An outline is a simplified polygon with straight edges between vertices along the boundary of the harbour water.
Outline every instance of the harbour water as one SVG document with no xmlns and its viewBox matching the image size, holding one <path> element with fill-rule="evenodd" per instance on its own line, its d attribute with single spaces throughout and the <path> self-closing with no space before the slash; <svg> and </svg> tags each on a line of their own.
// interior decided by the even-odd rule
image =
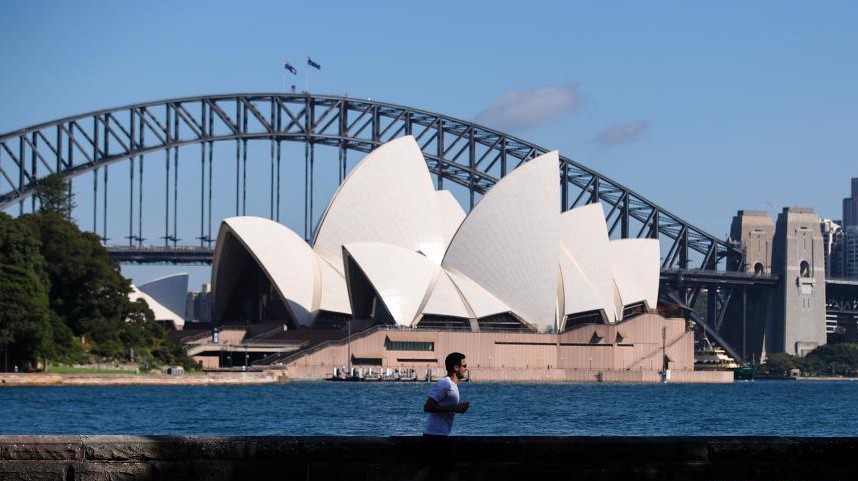
<svg viewBox="0 0 858 481">
<path fill-rule="evenodd" d="M 55 434 L 210 435 L 419 435 L 425 415 L 421 411 L 428 385 L 424 383 L 362 383 L 296 382 L 284 384 L 241 386 L 105 386 L 0 388 L 0 434 L 50 435 Z M 454 435 L 739 435 L 858 436 L 858 418 L 852 415 L 858 396 L 858 382 L 755 381 L 721 385 L 654 385 L 462 383 L 461 397 L 471 401 L 470 411 L 456 417 Z"/>
</svg>

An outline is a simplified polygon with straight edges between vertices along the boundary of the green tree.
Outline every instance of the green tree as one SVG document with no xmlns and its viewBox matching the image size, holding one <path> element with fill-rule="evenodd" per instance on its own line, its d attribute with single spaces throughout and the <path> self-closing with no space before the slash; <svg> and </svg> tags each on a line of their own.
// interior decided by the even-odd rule
<svg viewBox="0 0 858 481">
<path fill-rule="evenodd" d="M 38 275 L 43 276 L 44 260 L 40 252 L 41 243 L 39 237 L 30 230 L 21 226 L 17 221 L 7 214 L 0 212 L 0 264 L 4 264 L 16 266 L 26 270 L 30 270 Z"/>
<path fill-rule="evenodd" d="M 0 212 L 0 344 L 4 351 L 3 362 L 10 361 L 14 365 L 34 365 L 38 359 L 43 359 L 52 354 L 52 324 L 47 295 L 47 278 L 43 269 L 44 261 L 39 250 L 40 242 L 38 238 L 7 214 Z"/>
<path fill-rule="evenodd" d="M 5 355 L 12 364 L 35 366 L 40 359 L 52 358 L 54 354 L 53 345 L 53 331 L 48 304 L 47 293 L 38 276 L 31 270 L 8 264 L 0 264 L 0 339 L 4 344 Z"/>
<path fill-rule="evenodd" d="M 154 320 L 154 316 L 144 301 L 133 302 L 128 298 L 131 288 L 130 280 L 121 275 L 118 264 L 111 260 L 96 234 L 80 231 L 76 225 L 57 212 L 42 212 L 18 218 L 40 239 L 45 273 L 50 282 L 50 308 L 73 335 L 86 340 L 85 346 L 91 354 L 112 359 L 130 360 L 132 349 L 136 360 L 145 364 L 182 363 L 192 368 L 192 363 L 180 346 L 166 338 L 161 328 Z"/>
<path fill-rule="evenodd" d="M 789 370 L 796 367 L 796 358 L 786 353 L 773 353 L 768 355 L 766 360 L 762 367 L 763 371 L 768 374 L 777 376 L 788 374 Z"/>
<path fill-rule="evenodd" d="M 834 344 L 827 344 L 816 348 L 804 358 L 804 362 L 808 365 L 808 370 L 814 372 L 832 374 L 844 374 L 851 370 L 858 369 L 858 344 L 850 343 L 838 343 Z"/>
<path fill-rule="evenodd" d="M 130 281 L 121 275 L 118 265 L 110 259 L 96 234 L 83 232 L 68 218 L 74 202 L 68 191 L 68 184 L 61 176 L 51 175 L 38 181 L 37 192 L 41 207 L 37 213 L 24 215 L 15 219 L 0 212 L 0 342 L 18 364 L 34 364 L 39 360 L 79 361 L 84 357 L 84 349 L 94 355 L 115 359 L 130 359 L 133 351 L 135 359 L 147 365 L 179 363 L 190 369 L 193 364 L 181 347 L 167 338 L 144 301 L 131 302 L 128 297 L 131 290 Z"/>
<path fill-rule="evenodd" d="M 130 282 L 120 274 L 118 267 L 108 256 L 97 235 L 80 231 L 75 224 L 57 213 L 41 213 L 33 215 L 26 215 L 19 218 L 41 239 L 41 253 L 45 260 L 45 270 L 50 283 L 51 309 L 60 316 L 76 335 L 84 335 L 98 343 L 107 342 L 130 309 L 130 302 L 127 297 L 130 290 Z"/>
<path fill-rule="evenodd" d="M 37 180 L 35 197 L 39 200 L 40 206 L 39 212 L 43 213 L 58 214 L 70 220 L 72 210 L 75 206 L 69 182 L 65 178 L 58 174 L 52 174 Z"/>
</svg>

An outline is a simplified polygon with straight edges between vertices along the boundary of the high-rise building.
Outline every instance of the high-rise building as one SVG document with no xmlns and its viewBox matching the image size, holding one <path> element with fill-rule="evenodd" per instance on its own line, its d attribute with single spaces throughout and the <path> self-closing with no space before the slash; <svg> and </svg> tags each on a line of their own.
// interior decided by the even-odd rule
<svg viewBox="0 0 858 481">
<path fill-rule="evenodd" d="M 843 235 L 841 241 L 840 253 L 842 256 L 842 272 L 838 277 L 853 279 L 858 279 L 858 225 L 846 227 L 843 231 Z"/>
<path fill-rule="evenodd" d="M 210 284 L 204 283 L 200 292 L 188 292 L 186 303 L 186 316 L 188 320 L 208 323 L 211 322 L 211 293 Z"/>
<path fill-rule="evenodd" d="M 847 227 L 858 226 L 858 178 L 851 178 L 851 197 L 843 198 L 843 227 Z"/>
<path fill-rule="evenodd" d="M 825 273 L 826 277 L 834 277 L 837 270 L 837 251 L 836 249 L 838 242 L 842 237 L 840 225 L 831 219 L 821 219 L 820 228 L 823 239 L 823 247 L 825 266 Z"/>
</svg>

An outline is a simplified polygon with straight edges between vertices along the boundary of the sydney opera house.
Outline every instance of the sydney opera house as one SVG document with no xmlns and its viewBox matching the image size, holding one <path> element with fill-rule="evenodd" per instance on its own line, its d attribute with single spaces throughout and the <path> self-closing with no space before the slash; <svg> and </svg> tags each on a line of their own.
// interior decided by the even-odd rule
<svg viewBox="0 0 858 481">
<path fill-rule="evenodd" d="M 334 194 L 310 243 L 283 225 L 260 217 L 232 217 L 221 222 L 212 270 L 212 318 L 219 325 L 281 324 L 292 335 L 351 328 L 352 337 L 328 341 L 277 359 L 291 378 L 323 378 L 342 366 L 381 370 L 443 371 L 443 359 L 450 350 L 465 352 L 474 379 L 551 380 L 655 381 L 666 367 L 677 381 L 719 381 L 722 374 L 693 372 L 693 335 L 683 319 L 660 314 L 657 309 L 660 255 L 657 239 L 610 239 L 600 203 L 561 212 L 557 151 L 526 161 L 500 181 L 466 214 L 449 191 L 436 190 L 420 148 L 410 135 L 382 145 L 359 162 Z"/>
</svg>

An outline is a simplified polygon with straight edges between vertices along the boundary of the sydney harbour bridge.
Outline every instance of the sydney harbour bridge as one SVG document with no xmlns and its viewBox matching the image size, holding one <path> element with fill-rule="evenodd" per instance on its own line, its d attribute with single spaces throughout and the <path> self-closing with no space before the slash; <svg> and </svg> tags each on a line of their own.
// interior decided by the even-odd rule
<svg viewBox="0 0 858 481">
<path fill-rule="evenodd" d="M 213 251 L 212 210 L 214 198 L 234 197 L 234 215 L 246 214 L 248 189 L 268 188 L 267 210 L 269 218 L 280 221 L 284 177 L 303 177 L 303 204 L 289 209 L 303 209 L 305 239 L 311 239 L 317 206 L 313 205 L 317 163 L 335 161 L 338 183 L 347 175 L 349 153 L 356 159 L 398 136 L 414 135 L 440 190 L 447 182 L 466 190 L 470 207 L 497 181 L 522 163 L 547 152 L 546 148 L 474 123 L 405 106 L 355 98 L 297 93 L 251 93 L 189 97 L 137 104 L 81 114 L 20 129 L 0 136 L 0 209 L 13 213 L 36 209 L 35 189 L 38 180 L 55 172 L 67 178 L 92 175 L 92 230 L 97 232 L 97 220 L 101 213 L 102 237 L 112 257 L 122 263 L 210 264 Z M 562 155 L 559 167 L 563 211 L 588 203 L 602 202 L 611 238 L 658 238 L 662 247 L 661 298 L 689 309 L 688 316 L 737 359 L 747 360 L 744 343 L 726 343 L 719 334 L 732 311 L 732 322 L 748 323 L 748 300 L 775 289 L 778 276 L 745 273 L 743 246 L 714 236 L 627 187 Z M 179 243 L 179 191 L 190 185 L 199 186 L 197 242 Z M 224 147 L 234 151 L 234 175 L 228 192 L 216 190 L 212 178 L 216 148 L 221 164 Z M 858 309 L 854 287 L 849 282 L 829 281 L 840 297 L 828 299 L 829 312 L 851 312 Z M 268 186 L 247 183 L 248 151 L 252 162 L 259 162 L 260 143 L 268 155 Z M 108 210 L 121 210 L 127 224 L 127 243 L 107 241 Z M 303 170 L 290 153 L 286 164 L 284 142 L 303 143 Z M 108 183 L 121 183 L 128 193 L 124 207 L 108 196 Z M 153 189 L 144 179 L 144 163 L 148 172 L 159 168 L 165 184 Z M 164 210 L 144 209 L 144 196 L 164 195 Z M 158 217 L 163 232 L 144 231 L 143 215 Z M 705 317 L 694 312 L 703 291 L 707 292 Z M 164 241 L 144 244 L 146 238 Z M 180 168 L 194 162 L 195 169 Z M 190 222 L 183 210 L 183 224 Z M 331 164 L 324 171 L 333 172 Z"/>
</svg>

